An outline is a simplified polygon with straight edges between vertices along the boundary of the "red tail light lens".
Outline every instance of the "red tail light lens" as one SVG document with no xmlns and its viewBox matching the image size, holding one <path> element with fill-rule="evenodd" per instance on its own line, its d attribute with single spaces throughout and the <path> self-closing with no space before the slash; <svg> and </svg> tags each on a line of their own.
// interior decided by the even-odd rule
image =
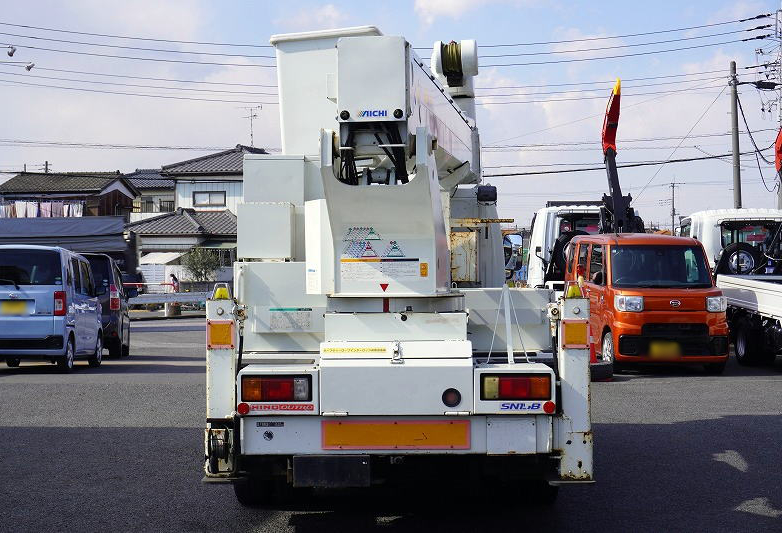
<svg viewBox="0 0 782 533">
<path fill-rule="evenodd" d="M 481 387 L 481 400 L 549 400 L 551 396 L 551 377 L 547 374 L 506 374 L 504 375 L 483 375 Z"/>
<path fill-rule="evenodd" d="M 114 311 L 120 309 L 120 301 L 119 292 L 115 284 L 111 284 L 109 290 L 110 288 L 110 310 Z"/>
<path fill-rule="evenodd" d="M 311 401 L 311 376 L 242 376 L 242 401 L 257 402 L 276 402 Z"/>
<path fill-rule="evenodd" d="M 67 308 L 66 295 L 65 291 L 54 291 L 54 299 L 53 316 L 65 316 Z"/>
</svg>

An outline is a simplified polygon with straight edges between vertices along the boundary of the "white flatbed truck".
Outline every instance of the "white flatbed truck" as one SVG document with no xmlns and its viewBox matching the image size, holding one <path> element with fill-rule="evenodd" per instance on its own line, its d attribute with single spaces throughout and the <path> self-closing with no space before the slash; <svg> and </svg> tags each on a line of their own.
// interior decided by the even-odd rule
<svg viewBox="0 0 782 533">
<path fill-rule="evenodd" d="M 234 266 L 235 295 L 219 288 L 207 303 L 207 412 L 205 432 L 205 482 L 231 482 L 241 504 L 259 504 L 290 487 L 366 487 L 399 471 L 453 473 L 472 471 L 510 481 L 531 480 L 541 499 L 552 501 L 560 484 L 593 482 L 588 335 L 589 301 L 583 298 L 555 299 L 551 289 L 510 289 L 505 286 L 501 236 L 492 189 L 481 189 L 480 142 L 475 124 L 473 78 L 477 73 L 476 42 L 435 43 L 430 70 L 402 37 L 384 36 L 376 27 L 364 27 L 272 36 L 277 55 L 282 142 L 282 155 L 246 155 L 244 163 L 244 202 L 238 209 L 238 260 Z M 454 270 L 472 288 L 456 288 Z M 448 239 L 455 232 L 473 232 L 458 239 Z"/>
<path fill-rule="evenodd" d="M 717 278 L 717 286 L 721 288 L 728 304 L 727 315 L 737 360 L 741 365 L 751 365 L 772 364 L 782 349 L 782 276 L 772 275 L 727 275 L 719 274 Z"/>
</svg>

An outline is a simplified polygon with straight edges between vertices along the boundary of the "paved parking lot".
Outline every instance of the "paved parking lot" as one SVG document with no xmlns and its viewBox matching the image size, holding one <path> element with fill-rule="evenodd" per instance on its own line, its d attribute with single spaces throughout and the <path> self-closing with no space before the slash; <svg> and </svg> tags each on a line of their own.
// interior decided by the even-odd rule
<svg viewBox="0 0 782 533">
<path fill-rule="evenodd" d="M 0 531 L 99 531 L 181 531 L 508 531 L 534 530 L 578 531 L 782 531 L 782 356 L 774 368 L 745 369 L 731 361 L 724 376 L 707 376 L 696 370 L 658 370 L 619 376 L 612 382 L 594 384 L 592 392 L 597 484 L 563 489 L 555 507 L 544 509 L 529 507 L 496 487 L 460 487 L 420 484 L 406 488 L 319 494 L 281 509 L 247 510 L 235 503 L 231 486 L 201 485 L 202 431 L 205 408 L 203 319 L 134 321 L 131 358 L 105 361 L 99 369 L 89 369 L 84 361 L 71 375 L 57 374 L 53 365 L 24 364 L 19 370 L 0 367 L 0 444 Z"/>
</svg>

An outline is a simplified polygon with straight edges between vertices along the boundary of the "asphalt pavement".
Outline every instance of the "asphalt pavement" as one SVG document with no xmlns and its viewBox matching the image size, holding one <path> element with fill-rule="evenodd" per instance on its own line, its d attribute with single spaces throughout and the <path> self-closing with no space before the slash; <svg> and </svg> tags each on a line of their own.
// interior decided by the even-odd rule
<svg viewBox="0 0 782 533">
<path fill-rule="evenodd" d="M 203 319 L 133 321 L 131 357 L 117 360 L 107 358 L 99 369 L 91 369 L 82 361 L 71 375 L 58 374 L 52 364 L 23 363 L 19 369 L 0 367 L 0 531 L 341 531 L 782 531 L 782 356 L 773 367 L 746 369 L 731 360 L 724 376 L 709 376 L 696 369 L 654 369 L 620 375 L 610 382 L 592 384 L 596 484 L 563 488 L 555 506 L 544 508 L 532 506 L 497 487 L 444 486 L 436 483 L 417 483 L 407 487 L 311 494 L 287 505 L 251 511 L 237 504 L 230 485 L 202 485 L 202 432 L 205 410 Z"/>
</svg>

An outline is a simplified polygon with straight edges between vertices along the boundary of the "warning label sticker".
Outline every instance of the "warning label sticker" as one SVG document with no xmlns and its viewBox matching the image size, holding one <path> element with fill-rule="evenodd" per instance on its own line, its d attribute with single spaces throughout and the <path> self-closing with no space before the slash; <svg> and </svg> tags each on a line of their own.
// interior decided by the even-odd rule
<svg viewBox="0 0 782 533">
<path fill-rule="evenodd" d="M 273 331 L 307 331 L 312 329 L 312 318 L 313 310 L 310 308 L 269 308 L 269 329 Z"/>
<path fill-rule="evenodd" d="M 365 259 L 349 259 L 343 258 L 341 261 L 341 275 L 343 280 L 374 280 L 395 279 L 409 277 L 419 277 L 419 262 L 418 258 L 387 258 Z"/>
</svg>

